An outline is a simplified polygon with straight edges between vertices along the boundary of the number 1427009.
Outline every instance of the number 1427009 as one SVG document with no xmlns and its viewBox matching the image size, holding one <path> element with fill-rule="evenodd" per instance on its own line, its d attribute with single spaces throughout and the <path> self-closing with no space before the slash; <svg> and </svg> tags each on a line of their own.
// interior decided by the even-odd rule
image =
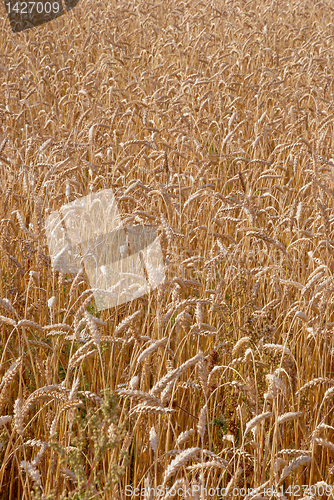
<svg viewBox="0 0 334 500">
<path fill-rule="evenodd" d="M 13 3 L 5 3 L 8 14 L 16 13 L 17 14 L 31 14 L 35 12 L 39 14 L 45 13 L 46 14 L 51 14 L 51 13 L 55 14 L 59 13 L 60 7 L 61 6 L 60 2 L 34 2 L 28 1 L 30 2 L 16 2 L 13 6 Z"/>
<path fill-rule="evenodd" d="M 310 486 L 306 485 L 296 485 L 292 486 L 292 485 L 288 486 L 283 493 L 283 486 L 280 487 L 282 493 L 289 496 L 292 495 L 295 497 L 304 496 L 305 490 L 307 490 L 307 494 L 310 494 L 311 496 L 320 497 L 324 495 L 332 495 L 334 492 L 334 486 L 332 485 L 318 483 Z"/>
</svg>

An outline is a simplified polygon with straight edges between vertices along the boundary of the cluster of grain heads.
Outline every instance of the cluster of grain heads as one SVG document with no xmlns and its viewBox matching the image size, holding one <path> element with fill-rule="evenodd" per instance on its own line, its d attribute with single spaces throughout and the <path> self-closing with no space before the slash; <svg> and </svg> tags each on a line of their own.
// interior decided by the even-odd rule
<svg viewBox="0 0 334 500">
<path fill-rule="evenodd" d="M 331 465 L 334 438 L 331 411 L 333 392 L 333 248 L 333 90 L 331 69 L 334 14 L 328 2 L 285 0 L 166 2 L 88 0 L 80 3 L 70 15 L 15 37 L 4 22 L 0 47 L 0 180 L 0 488 L 9 500 L 40 498 L 96 498 L 124 500 L 126 488 L 155 488 L 163 484 L 165 498 L 175 498 L 173 490 L 194 488 L 192 500 L 205 496 L 197 488 L 221 487 L 226 498 L 233 498 L 238 488 L 254 488 L 244 498 L 285 498 L 288 487 L 307 485 L 303 498 L 314 498 L 334 480 Z M 99 313 L 93 299 L 100 290 L 90 288 L 84 267 L 67 274 L 51 267 L 45 225 L 48 215 L 65 204 L 104 189 L 112 189 L 125 227 L 143 225 L 157 230 L 164 256 L 166 279 L 161 286 L 135 301 Z"/>
</svg>

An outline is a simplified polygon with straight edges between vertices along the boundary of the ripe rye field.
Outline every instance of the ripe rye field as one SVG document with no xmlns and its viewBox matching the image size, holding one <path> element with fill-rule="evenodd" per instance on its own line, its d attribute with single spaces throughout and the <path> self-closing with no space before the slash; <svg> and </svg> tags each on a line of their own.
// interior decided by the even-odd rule
<svg viewBox="0 0 334 500">
<path fill-rule="evenodd" d="M 329 2 L 269 0 L 146 1 L 82 0 L 73 12 L 38 28 L 13 35 L 1 3 L 0 70 L 0 500 L 116 499 L 141 498 L 134 488 L 156 488 L 144 498 L 158 498 L 158 485 L 166 500 L 173 497 L 173 487 L 184 491 L 204 489 L 184 497 L 192 500 L 223 498 L 203 488 L 224 488 L 224 498 L 305 499 L 331 498 L 334 476 L 333 369 L 334 291 L 334 79 L 334 11 Z M 131 225 L 152 223 L 158 231 L 166 265 L 166 282 L 144 297 L 98 313 L 85 274 L 65 275 L 52 270 L 46 241 L 45 220 L 49 212 L 74 199 L 111 187 L 124 221 Z M 247 496 L 240 488 L 259 488 Z"/>
</svg>

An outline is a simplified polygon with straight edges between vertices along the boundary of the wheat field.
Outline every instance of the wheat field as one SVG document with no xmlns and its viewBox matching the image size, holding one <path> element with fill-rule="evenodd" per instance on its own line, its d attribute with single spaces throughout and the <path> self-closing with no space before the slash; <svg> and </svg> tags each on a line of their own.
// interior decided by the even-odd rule
<svg viewBox="0 0 334 500">
<path fill-rule="evenodd" d="M 333 498 L 334 450 L 333 396 L 334 202 L 334 10 L 328 1 L 229 0 L 150 1 L 82 0 L 72 12 L 37 28 L 13 34 L 1 3 L 0 76 L 0 498 L 4 500 L 113 499 L 305 499 Z M 52 269 L 44 225 L 48 215 L 70 201 L 104 189 L 112 189 L 124 222 L 130 225 L 151 224 L 158 231 L 167 275 L 163 284 L 142 297 L 114 308 L 98 311 L 85 273 L 65 274 Z"/>
</svg>

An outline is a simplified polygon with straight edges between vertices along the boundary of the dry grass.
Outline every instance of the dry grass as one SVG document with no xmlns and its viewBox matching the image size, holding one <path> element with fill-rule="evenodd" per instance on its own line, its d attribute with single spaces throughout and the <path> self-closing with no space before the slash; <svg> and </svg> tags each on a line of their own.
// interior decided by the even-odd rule
<svg viewBox="0 0 334 500">
<path fill-rule="evenodd" d="M 254 498 L 270 498 L 264 490 L 271 487 L 279 499 L 289 486 L 308 485 L 304 498 L 316 498 L 314 487 L 332 485 L 334 468 L 333 400 L 334 196 L 333 109 L 334 13 L 328 2 L 259 0 L 151 1 L 88 1 L 83 2 L 70 14 L 31 31 L 13 35 L 4 16 L 0 41 L 0 253 L 1 257 L 0 304 L 0 490 L 2 499 L 126 499 L 126 485 L 137 487 L 165 485 L 166 498 L 172 498 L 172 487 L 204 486 L 226 488 L 226 498 L 237 497 L 232 488 L 257 488 Z M 105 188 L 113 188 L 122 217 L 130 224 L 153 223 L 160 235 L 168 275 L 164 284 L 139 300 L 97 313 L 85 274 L 71 276 L 52 271 L 43 224 L 48 213 L 71 200 Z"/>
</svg>

